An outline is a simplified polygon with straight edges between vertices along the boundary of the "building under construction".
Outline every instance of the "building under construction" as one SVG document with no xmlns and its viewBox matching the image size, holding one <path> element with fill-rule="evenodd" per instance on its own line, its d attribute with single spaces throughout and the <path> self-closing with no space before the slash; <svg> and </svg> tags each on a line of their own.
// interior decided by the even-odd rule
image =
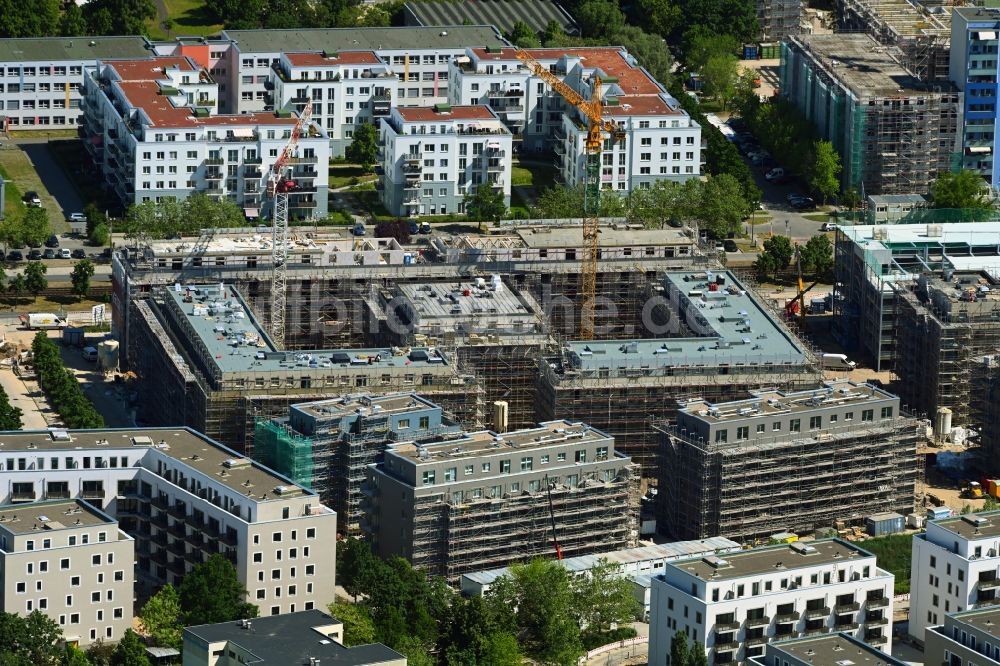
<svg viewBox="0 0 1000 666">
<path fill-rule="evenodd" d="M 373 342 L 380 345 L 433 347 L 446 350 L 461 371 L 475 376 L 482 386 L 487 406 L 499 401 L 506 403 L 506 423 L 491 423 L 499 431 L 528 427 L 536 423 L 535 412 L 538 365 L 542 353 L 555 351 L 555 343 L 548 334 L 544 315 L 539 305 L 527 291 L 513 288 L 498 275 L 456 282 L 397 283 L 382 289 L 369 301 L 369 320 L 379 324 L 377 337 Z"/>
<path fill-rule="evenodd" d="M 912 513 L 918 469 L 916 448 L 927 426 L 900 412 L 899 398 L 873 386 L 841 380 L 807 392 L 761 391 L 744 400 L 716 403 L 700 400 L 689 401 L 678 411 L 676 422 L 663 429 L 664 446 L 658 523 L 674 539 L 696 539 L 724 535 L 736 540 L 752 543 L 782 530 L 803 534 L 841 524 L 861 525 L 866 517 L 879 512 Z"/>
<path fill-rule="evenodd" d="M 375 395 L 419 390 L 461 421 L 476 423 L 482 421 L 482 392 L 474 377 L 460 374 L 447 354 L 437 348 L 354 348 L 345 350 L 279 351 L 234 287 L 218 283 L 155 289 L 147 298 L 134 300 L 130 309 L 129 359 L 131 368 L 140 380 L 136 382 L 138 417 L 152 425 L 187 425 L 246 454 L 251 454 L 255 421 L 287 415 L 292 404 L 364 391 Z"/>
<path fill-rule="evenodd" d="M 871 195 L 926 193 L 940 174 L 954 170 L 961 162 L 962 123 L 962 95 L 946 80 L 929 84 L 917 78 L 880 43 L 865 34 L 835 34 L 792 37 L 781 44 L 781 94 L 794 103 L 816 128 L 820 137 L 831 142 L 840 155 L 842 163 L 841 186 Z"/>
<path fill-rule="evenodd" d="M 577 556 L 636 546 L 638 541 L 639 474 L 629 458 L 615 450 L 614 438 L 584 424 L 555 420 L 532 428 L 509 433 L 477 432 L 460 439 L 430 444 L 401 443 L 386 450 L 383 463 L 369 468 L 362 525 L 379 556 L 404 556 L 414 567 L 430 575 L 438 575 L 457 585 L 462 574 L 505 566 L 536 556 Z"/>
<path fill-rule="evenodd" d="M 788 37 L 800 34 L 802 17 L 802 0 L 756 0 L 756 11 L 761 33 L 761 42 L 778 42 Z"/>
<path fill-rule="evenodd" d="M 387 446 L 403 441 L 421 442 L 459 436 L 463 431 L 445 415 L 439 407 L 415 394 L 395 394 L 386 396 L 350 395 L 337 399 L 292 405 L 286 418 L 258 421 L 254 441 L 254 456 L 256 460 L 317 493 L 338 514 L 337 531 L 347 536 L 360 537 L 362 487 L 368 466 L 380 463 Z"/>
<path fill-rule="evenodd" d="M 750 390 L 768 387 L 791 389 L 814 388 L 822 383 L 822 372 L 815 354 L 801 343 L 772 312 L 730 272 L 668 272 L 663 279 L 659 303 L 668 320 L 657 323 L 663 339 L 567 342 L 559 355 L 542 360 L 539 394 L 539 421 L 560 418 L 583 421 L 614 435 L 617 447 L 642 466 L 644 477 L 657 478 L 660 438 L 654 424 L 674 418 L 678 398 L 699 398 L 719 402 L 748 396 Z"/>
<path fill-rule="evenodd" d="M 982 4 L 973 0 L 837 0 L 836 7 L 839 32 L 867 33 L 881 45 L 894 52 L 903 66 L 920 80 L 930 82 L 945 82 L 949 80 L 949 54 L 951 34 L 951 7 L 969 4 Z"/>
<path fill-rule="evenodd" d="M 983 454 L 981 458 L 985 467 L 983 471 L 990 475 L 1000 475 L 1000 354 L 994 353 L 976 359 L 971 380 L 973 393 L 972 402 L 973 420 L 979 428 L 980 444 Z M 942 434 L 947 430 L 941 423 L 935 431 Z M 950 413 L 941 414 L 941 419 L 950 418 Z"/>
</svg>

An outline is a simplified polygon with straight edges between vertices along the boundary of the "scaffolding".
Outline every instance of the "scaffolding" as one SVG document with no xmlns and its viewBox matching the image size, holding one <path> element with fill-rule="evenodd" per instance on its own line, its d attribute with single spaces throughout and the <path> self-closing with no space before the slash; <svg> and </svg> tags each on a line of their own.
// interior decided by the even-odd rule
<svg viewBox="0 0 1000 666">
<path fill-rule="evenodd" d="M 328 453 L 327 447 L 317 446 L 315 442 L 297 433 L 285 424 L 271 420 L 258 420 L 256 426 L 254 453 L 255 459 L 271 469 L 289 478 L 298 484 L 318 493 L 328 478 L 329 465 L 324 463 L 324 453 Z"/>
<path fill-rule="evenodd" d="M 761 42 L 779 42 L 789 35 L 797 35 L 801 31 L 802 9 L 802 0 L 757 0 L 756 5 L 757 16 L 761 31 Z"/>
</svg>

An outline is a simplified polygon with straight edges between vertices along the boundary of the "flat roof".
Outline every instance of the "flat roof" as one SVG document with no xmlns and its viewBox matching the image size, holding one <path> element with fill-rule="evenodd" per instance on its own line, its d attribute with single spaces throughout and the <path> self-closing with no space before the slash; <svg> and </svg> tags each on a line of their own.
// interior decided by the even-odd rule
<svg viewBox="0 0 1000 666">
<path fill-rule="evenodd" d="M 672 228 L 656 229 L 616 228 L 603 225 L 599 231 L 598 240 L 600 247 L 622 247 L 639 246 L 694 245 L 695 241 L 681 230 Z M 578 248 L 582 246 L 582 226 L 546 226 L 518 228 L 515 232 L 527 248 Z"/>
<path fill-rule="evenodd" d="M 0 505 L 0 530 L 4 530 L 14 535 L 36 533 L 41 535 L 48 531 L 116 524 L 115 520 L 102 512 L 98 511 L 87 503 L 74 499 L 4 505 Z"/>
<path fill-rule="evenodd" d="M 516 334 L 534 334 L 543 332 L 544 323 L 538 313 L 531 308 L 518 291 L 514 291 L 508 283 L 466 281 L 416 284 L 404 283 L 396 285 L 395 292 L 404 299 L 417 315 L 414 332 L 432 334 L 440 333 L 439 327 L 448 326 L 447 330 L 454 330 L 457 324 L 467 325 L 471 332 L 508 332 Z"/>
<path fill-rule="evenodd" d="M 396 367 L 422 368 L 449 365 L 447 357 L 435 348 L 412 348 L 407 352 L 385 348 L 286 351 L 277 349 L 234 287 L 217 283 L 209 285 L 188 285 L 178 288 L 165 288 L 161 292 L 188 323 L 197 336 L 197 342 L 202 345 L 221 372 L 294 372 L 296 368 L 322 368 L 344 366 L 365 366 L 370 369 Z"/>
<path fill-rule="evenodd" d="M 875 557 L 857 546 L 839 539 L 830 539 L 810 542 L 798 542 L 757 548 L 727 555 L 715 560 L 717 567 L 709 563 L 706 558 L 685 560 L 670 563 L 669 566 L 706 580 L 725 580 L 778 571 L 788 571 L 828 564 L 852 558 Z"/>
<path fill-rule="evenodd" d="M 723 537 L 711 537 L 704 539 L 658 544 L 563 559 L 559 563 L 570 572 L 582 572 L 590 570 L 602 560 L 621 565 L 657 560 L 685 558 L 706 553 L 735 552 L 742 548 L 740 544 Z M 482 585 L 488 585 L 509 572 L 508 567 L 494 569 L 465 574 L 461 577 Z"/>
<path fill-rule="evenodd" d="M 924 196 L 917 194 L 889 194 L 887 195 L 869 195 L 868 198 L 873 203 L 878 204 L 882 203 L 887 204 L 924 204 L 928 202 Z"/>
<path fill-rule="evenodd" d="M 954 6 L 951 10 L 969 22 L 975 22 L 980 21 L 994 23 L 1000 20 L 1000 8 L 990 7 L 974 7 Z"/>
<path fill-rule="evenodd" d="M 208 643 L 232 642 L 254 655 L 258 659 L 252 662 L 261 666 L 285 666 L 289 664 L 308 664 L 311 658 L 316 658 L 324 664 L 334 664 L 348 666 L 365 666 L 400 660 L 405 660 L 405 656 L 381 644 L 374 644 L 346 647 L 330 639 L 314 629 L 340 623 L 340 621 L 321 611 L 314 609 L 305 611 L 253 618 L 248 629 L 238 620 L 227 622 L 186 627 L 184 631 Z"/>
<path fill-rule="evenodd" d="M 883 666 L 887 664 L 895 666 L 907 666 L 907 662 L 898 659 L 845 633 L 834 633 L 820 636 L 800 638 L 782 641 L 775 641 L 769 644 L 768 651 L 774 650 L 783 652 L 813 666 Z"/>
<path fill-rule="evenodd" d="M 485 105 L 461 105 L 457 106 L 425 107 L 395 107 L 402 120 L 406 122 L 447 122 L 476 120 L 501 122 L 493 109 Z"/>
<path fill-rule="evenodd" d="M 501 434 L 485 430 L 468 433 L 461 437 L 445 441 L 416 444 L 409 442 L 398 444 L 387 450 L 387 454 L 409 459 L 418 464 L 477 457 L 482 455 L 534 449 L 563 444 L 569 441 L 580 443 L 608 441 L 610 436 L 583 423 L 564 420 L 544 422 L 535 427 Z"/>
<path fill-rule="evenodd" d="M 450 25 L 461 25 L 467 22 L 476 25 L 495 25 L 505 34 L 510 33 L 518 21 L 524 22 L 535 32 L 544 31 L 549 22 L 554 21 L 568 34 L 578 34 L 579 30 L 574 20 L 554 0 L 533 0 L 527 3 L 520 0 L 490 0 L 489 2 L 442 0 L 423 0 L 419 2 L 407 2 L 404 9 L 422 26 Z"/>
<path fill-rule="evenodd" d="M 924 95 L 950 93 L 951 85 L 935 84 L 936 90 L 913 76 L 889 53 L 888 49 L 870 36 L 862 33 L 838 33 L 833 34 L 793 36 L 790 40 L 803 46 L 803 50 L 823 65 L 829 73 L 855 94 L 859 99 L 874 96 Z"/>
<path fill-rule="evenodd" d="M 227 30 L 222 32 L 223 38 L 234 40 L 241 53 L 276 53 L 284 51 L 291 45 L 299 51 L 381 50 L 434 49 L 464 49 L 470 45 L 501 46 L 508 44 L 491 25 L 446 25 L 434 26 L 293 29 Z"/>
<path fill-rule="evenodd" d="M 113 449 L 155 449 L 210 477 L 215 481 L 255 501 L 283 499 L 312 493 L 301 488 L 288 479 L 190 428 L 155 428 L 80 430 L 8 431 L 0 433 L 0 455 L 18 452 L 40 455 L 47 451 L 91 451 L 98 454 Z M 283 487 L 283 493 L 276 493 L 277 487 Z"/>
<path fill-rule="evenodd" d="M 996 606 L 992 606 L 984 609 L 971 609 L 947 615 L 945 622 L 949 617 L 955 621 L 970 625 L 988 634 L 996 637 L 1000 637 L 1000 607 Z"/>
<path fill-rule="evenodd" d="M 292 404 L 292 408 L 316 418 L 325 418 L 335 416 L 344 416 L 352 414 L 368 415 L 383 414 L 397 414 L 434 409 L 441 410 L 438 405 L 414 393 L 405 393 L 380 396 L 362 395 L 349 395 L 334 399 Z"/>
<path fill-rule="evenodd" d="M 688 315 L 680 317 L 690 325 L 699 325 L 703 337 L 689 337 L 629 340 L 573 341 L 566 344 L 565 350 L 576 369 L 655 367 L 730 364 L 761 365 L 766 363 L 800 365 L 806 361 L 806 353 L 800 345 L 729 271 L 711 272 L 713 280 L 720 277 L 725 281 L 714 291 L 710 291 L 708 272 L 666 272 L 664 280 L 681 298 L 688 301 Z"/>
<path fill-rule="evenodd" d="M 751 392 L 752 398 L 717 403 L 701 400 L 691 400 L 677 411 L 688 416 L 711 424 L 769 415 L 813 411 L 819 408 L 899 399 L 893 395 L 870 384 L 844 379 L 826 382 L 821 388 L 790 392 L 776 389 Z"/>
<path fill-rule="evenodd" d="M 1000 536 L 1000 510 L 994 511 L 973 513 L 932 521 L 933 524 L 968 540 L 973 540 Z"/>
<path fill-rule="evenodd" d="M 140 36 L 81 36 L 75 37 L 21 38 L 0 38 L 0 62 L 11 64 L 34 62 L 55 62 L 68 60 L 95 61 L 100 59 L 141 57 L 151 55 L 145 39 Z"/>
<path fill-rule="evenodd" d="M 349 64 L 382 64 L 382 60 L 372 51 L 345 51 L 336 53 L 316 52 L 286 52 L 285 57 L 292 66 L 299 67 L 319 67 Z"/>
</svg>

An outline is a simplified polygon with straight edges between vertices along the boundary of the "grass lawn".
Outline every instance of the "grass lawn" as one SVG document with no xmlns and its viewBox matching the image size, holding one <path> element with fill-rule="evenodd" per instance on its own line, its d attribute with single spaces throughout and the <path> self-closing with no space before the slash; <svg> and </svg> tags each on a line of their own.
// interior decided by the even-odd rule
<svg viewBox="0 0 1000 666">
<path fill-rule="evenodd" d="M 345 164 L 331 166 L 329 170 L 329 187 L 332 189 L 356 185 L 360 183 L 374 182 L 378 177 L 372 173 L 367 173 L 360 167 L 356 165 Z"/>
<path fill-rule="evenodd" d="M 81 301 L 74 296 L 47 297 L 40 295 L 36 300 L 29 294 L 25 294 L 16 299 L 8 294 L 0 298 L 0 308 L 12 311 L 21 311 L 28 309 L 33 312 L 88 311 L 94 306 L 105 302 L 103 301 L 85 299 Z"/>
<path fill-rule="evenodd" d="M 220 32 L 223 28 L 222 24 L 213 23 L 208 13 L 205 0 L 164 0 L 170 18 L 174 23 L 168 35 L 163 26 L 159 24 L 157 18 L 150 22 L 149 38 L 154 39 L 166 39 L 181 35 L 190 36 L 203 36 L 210 35 Z"/>
<path fill-rule="evenodd" d="M 61 130 L 17 130 L 12 132 L 12 138 L 17 139 L 42 138 L 78 138 L 78 131 L 73 129 L 63 129 Z"/>
<path fill-rule="evenodd" d="M 551 164 L 540 162 L 522 162 L 518 160 L 512 165 L 511 186 L 530 186 L 535 188 L 539 191 L 554 185 L 555 167 Z"/>
<path fill-rule="evenodd" d="M 910 584 L 912 535 L 906 534 L 895 534 L 857 542 L 858 546 L 876 555 L 879 567 L 887 570 L 895 575 L 894 594 L 907 594 L 910 590 Z"/>
<path fill-rule="evenodd" d="M 22 194 L 28 191 L 36 191 L 41 199 L 43 208 L 48 212 L 50 229 L 56 234 L 69 231 L 69 225 L 64 218 L 60 207 L 54 198 L 44 186 L 35 169 L 24 152 L 19 149 L 0 149 L 0 171 L 7 180 L 12 181 L 14 187 L 8 186 L 8 192 L 16 193 L 15 206 L 13 210 L 8 206 L 5 212 L 9 215 L 20 216 L 23 212 L 23 206 L 17 207 Z M 7 200 L 10 201 L 11 194 L 7 194 Z"/>
<path fill-rule="evenodd" d="M 831 221 L 831 215 L 827 213 L 811 213 L 809 214 L 804 214 L 803 217 L 809 220 L 818 222 L 823 223 Z"/>
</svg>

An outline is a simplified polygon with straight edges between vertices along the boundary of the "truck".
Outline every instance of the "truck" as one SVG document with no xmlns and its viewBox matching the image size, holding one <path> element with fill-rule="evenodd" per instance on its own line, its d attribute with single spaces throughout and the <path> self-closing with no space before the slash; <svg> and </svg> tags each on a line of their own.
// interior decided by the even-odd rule
<svg viewBox="0 0 1000 666">
<path fill-rule="evenodd" d="M 66 320 L 51 313 L 29 313 L 20 315 L 19 318 L 22 324 L 26 329 L 32 330 L 62 329 L 67 325 Z"/>
<path fill-rule="evenodd" d="M 822 366 L 824 369 L 843 370 L 854 370 L 856 367 L 856 362 L 848 360 L 845 354 L 827 353 L 822 354 Z"/>
</svg>

